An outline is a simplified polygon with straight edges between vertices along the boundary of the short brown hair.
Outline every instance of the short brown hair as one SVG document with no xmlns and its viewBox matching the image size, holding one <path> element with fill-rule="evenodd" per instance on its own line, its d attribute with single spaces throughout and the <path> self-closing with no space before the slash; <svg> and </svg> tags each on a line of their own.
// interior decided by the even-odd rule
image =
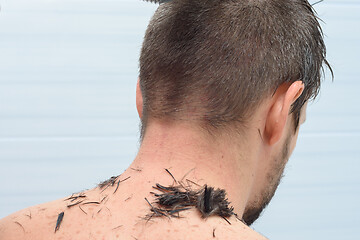
<svg viewBox="0 0 360 240">
<path fill-rule="evenodd" d="M 326 51 L 322 31 L 312 6 L 305 0 L 173 0 L 160 5 L 153 17 L 147 29 L 140 57 L 140 85 L 144 101 L 142 122 L 145 127 L 148 118 L 180 120 L 185 119 L 193 119 L 206 126 L 217 128 L 235 122 L 244 123 L 256 106 L 266 97 L 271 95 L 282 83 L 300 80 L 305 84 L 304 92 L 292 106 L 292 110 L 295 114 L 297 128 L 301 108 L 306 101 L 317 96 L 320 86 L 323 62 L 330 67 L 325 59 Z"/>
</svg>

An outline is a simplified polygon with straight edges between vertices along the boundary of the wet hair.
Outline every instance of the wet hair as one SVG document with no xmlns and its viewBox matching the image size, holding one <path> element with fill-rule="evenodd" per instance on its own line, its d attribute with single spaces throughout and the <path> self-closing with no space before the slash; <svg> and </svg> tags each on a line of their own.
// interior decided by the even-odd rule
<svg viewBox="0 0 360 240">
<path fill-rule="evenodd" d="M 143 218 L 149 222 L 154 217 L 165 217 L 172 218 L 170 217 L 181 218 L 180 213 L 194 208 L 198 210 L 202 218 L 207 218 L 211 216 L 217 216 L 221 217 L 230 224 L 229 217 L 234 216 L 239 220 L 245 222 L 238 217 L 226 196 L 227 194 L 225 190 L 208 186 L 207 185 L 201 186 L 194 182 L 186 178 L 186 182 L 181 180 L 178 182 L 169 170 L 165 169 L 167 173 L 171 176 L 174 181 L 174 184 L 166 187 L 158 183 L 152 187 L 159 192 L 149 192 L 155 196 L 155 202 L 152 204 L 145 198 L 150 207 L 150 212 Z M 195 185 L 196 189 L 192 189 Z"/>
<path fill-rule="evenodd" d="M 140 86 L 143 98 L 142 134 L 150 118 L 175 121 L 193 120 L 206 128 L 218 129 L 234 123 L 244 124 L 259 103 L 267 97 L 271 96 L 281 84 L 301 80 L 305 86 L 303 93 L 292 106 L 291 112 L 295 118 L 295 129 L 297 129 L 301 109 L 305 102 L 316 97 L 319 91 L 324 63 L 331 69 L 326 59 L 326 50 L 321 29 L 313 7 L 305 0 L 173 0 L 160 4 L 146 31 L 140 58 Z"/>
</svg>

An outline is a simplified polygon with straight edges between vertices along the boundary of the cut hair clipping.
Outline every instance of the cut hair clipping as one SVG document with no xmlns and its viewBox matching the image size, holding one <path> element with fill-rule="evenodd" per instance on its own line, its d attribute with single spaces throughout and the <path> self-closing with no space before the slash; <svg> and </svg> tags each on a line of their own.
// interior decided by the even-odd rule
<svg viewBox="0 0 360 240">
<path fill-rule="evenodd" d="M 172 1 L 170 0 L 143 0 L 145 1 L 155 3 L 160 4 Z"/>
<path fill-rule="evenodd" d="M 320 0 L 316 2 L 311 4 L 311 6 L 313 6 L 320 3 L 324 1 L 325 0 Z"/>
</svg>

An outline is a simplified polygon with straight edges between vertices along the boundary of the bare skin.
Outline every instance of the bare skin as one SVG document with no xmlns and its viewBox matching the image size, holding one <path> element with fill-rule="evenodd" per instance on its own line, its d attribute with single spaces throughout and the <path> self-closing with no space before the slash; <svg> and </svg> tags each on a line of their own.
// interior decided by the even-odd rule
<svg viewBox="0 0 360 240">
<path fill-rule="evenodd" d="M 151 176 L 147 179 L 154 178 L 152 168 L 143 168 L 142 173 L 129 170 L 123 173 L 121 177 L 132 176 L 129 180 L 120 184 L 118 189 L 114 195 L 115 185 L 102 192 L 99 187 L 83 193 L 87 196 L 85 202 L 99 201 L 107 195 L 109 199 L 100 204 L 81 204 L 68 208 L 69 201 L 64 201 L 66 198 L 26 209 L 9 216 L 1 221 L 0 234 L 6 239 L 103 239 L 213 239 L 213 232 L 215 228 L 215 239 L 235 239 L 239 237 L 246 239 L 264 239 L 234 217 L 230 218 L 231 225 L 219 217 L 211 217 L 205 220 L 201 218 L 199 213 L 195 210 L 184 211 L 179 215 L 183 218 L 154 218 L 148 221 L 142 218 L 151 211 L 144 197 L 150 200 L 154 198 L 150 193 L 153 183 L 145 180 L 144 176 Z M 159 171 L 157 180 L 161 180 L 165 183 L 172 184 L 172 179 L 163 171 Z M 59 212 L 64 212 L 64 217 L 58 231 L 54 232 Z"/>
<path fill-rule="evenodd" d="M 292 118 L 289 114 L 290 106 L 302 92 L 303 86 L 299 81 L 290 85 L 281 86 L 274 95 L 265 100 L 254 113 L 246 129 L 240 137 L 231 133 L 221 134 L 215 138 L 211 138 L 198 128 L 187 122 L 175 123 L 152 120 L 148 124 L 146 133 L 137 156 L 129 168 L 117 178 L 114 184 L 103 188 L 98 187 L 82 193 L 22 210 L 0 220 L 0 239 L 38 239 L 158 239 L 266 239 L 233 216 L 228 219 L 232 225 L 219 216 L 212 216 L 204 219 L 196 208 L 180 212 L 180 218 L 156 217 L 145 219 L 151 208 L 145 199 L 146 197 L 151 203 L 154 199 L 153 188 L 157 182 L 167 187 L 173 185 L 175 180 L 164 170 L 168 169 L 177 180 L 194 182 L 200 186 L 207 185 L 225 189 L 236 214 L 241 217 L 248 206 L 261 200 L 262 193 L 273 187 L 267 178 L 270 174 L 276 178 L 280 173 L 272 168 L 277 160 L 272 156 L 277 156 L 290 136 L 289 155 L 295 147 L 298 130 L 294 134 Z M 142 115 L 142 98 L 138 90 L 137 103 L 140 118 Z M 55 233 L 58 215 L 64 211 L 64 217 Z M 301 122 L 305 120 L 303 113 Z M 284 165 L 288 159 L 283 159 Z"/>
</svg>

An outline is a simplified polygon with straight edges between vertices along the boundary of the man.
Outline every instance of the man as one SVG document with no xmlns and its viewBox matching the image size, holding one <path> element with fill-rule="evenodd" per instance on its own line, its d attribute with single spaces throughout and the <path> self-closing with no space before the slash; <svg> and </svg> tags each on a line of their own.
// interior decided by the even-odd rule
<svg viewBox="0 0 360 240">
<path fill-rule="evenodd" d="M 125 172 L 102 183 L 96 188 L 20 211 L 0 220 L 0 239 L 211 239 L 266 239 L 248 227 L 257 219 L 274 194 L 279 183 L 286 163 L 295 146 L 300 125 L 304 122 L 307 102 L 318 94 L 320 84 L 322 65 L 327 63 L 325 56 L 325 48 L 320 27 L 312 8 L 306 0 L 172 0 L 161 3 L 147 29 L 140 59 L 140 75 L 137 88 L 136 104 L 142 125 L 141 146 L 135 160 Z"/>
</svg>

